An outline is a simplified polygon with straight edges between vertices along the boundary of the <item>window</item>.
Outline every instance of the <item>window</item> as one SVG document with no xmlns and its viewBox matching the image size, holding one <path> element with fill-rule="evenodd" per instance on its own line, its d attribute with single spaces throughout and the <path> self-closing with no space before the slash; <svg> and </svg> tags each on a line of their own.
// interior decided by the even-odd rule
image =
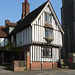
<svg viewBox="0 0 75 75">
<path fill-rule="evenodd" d="M 52 56 L 52 48 L 50 48 L 46 47 L 48 48 L 44 47 L 42 49 L 42 57 L 44 57 L 51 58 Z"/>
<path fill-rule="evenodd" d="M 45 13 L 45 21 L 51 23 L 52 23 L 52 18 L 51 14 L 47 13 Z"/>
<path fill-rule="evenodd" d="M 46 38 L 50 37 L 53 38 L 53 29 L 49 28 L 45 28 L 45 36 Z"/>
</svg>

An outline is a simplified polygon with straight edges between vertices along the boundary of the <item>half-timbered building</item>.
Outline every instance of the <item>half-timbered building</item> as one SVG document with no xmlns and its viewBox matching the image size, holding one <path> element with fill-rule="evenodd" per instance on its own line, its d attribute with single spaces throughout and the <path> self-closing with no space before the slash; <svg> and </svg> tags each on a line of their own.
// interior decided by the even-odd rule
<svg viewBox="0 0 75 75">
<path fill-rule="evenodd" d="M 61 25 L 52 6 L 49 0 L 44 3 L 36 9 L 34 11 L 30 12 L 29 11 L 29 6 L 30 6 L 27 0 L 24 0 L 26 1 L 22 3 L 22 19 L 17 22 L 17 26 L 14 29 L 14 31 L 12 27 L 13 32 L 11 30 L 7 37 L 8 38 L 10 38 L 11 42 L 16 43 L 16 47 L 21 47 L 19 48 L 23 51 L 22 54 L 23 56 L 20 58 L 23 59 L 28 63 L 26 63 L 27 65 L 27 69 L 32 69 L 30 70 L 39 69 L 47 69 L 55 67 L 55 68 L 57 67 L 57 63 L 59 62 L 61 57 L 62 41 L 62 36 L 64 33 L 61 27 Z M 23 57 L 24 55 L 24 59 Z"/>
</svg>

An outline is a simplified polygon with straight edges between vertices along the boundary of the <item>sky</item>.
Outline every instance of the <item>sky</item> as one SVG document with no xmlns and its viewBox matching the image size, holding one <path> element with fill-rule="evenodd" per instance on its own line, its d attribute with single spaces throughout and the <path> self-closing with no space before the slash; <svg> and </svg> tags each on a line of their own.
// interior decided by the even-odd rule
<svg viewBox="0 0 75 75">
<path fill-rule="evenodd" d="M 19 20 L 21 19 L 22 9 L 22 2 L 24 2 L 24 0 L 0 0 L 0 25 L 4 25 L 3 26 L 5 25 L 5 20 L 10 20 L 10 21 L 15 23 Z M 60 22 L 61 24 L 61 10 L 62 4 L 62 0 L 50 0 L 51 3 L 53 7 Z M 38 7 L 42 4 L 48 0 L 28 0 L 28 1 L 30 4 L 30 12 L 37 8 Z"/>
</svg>

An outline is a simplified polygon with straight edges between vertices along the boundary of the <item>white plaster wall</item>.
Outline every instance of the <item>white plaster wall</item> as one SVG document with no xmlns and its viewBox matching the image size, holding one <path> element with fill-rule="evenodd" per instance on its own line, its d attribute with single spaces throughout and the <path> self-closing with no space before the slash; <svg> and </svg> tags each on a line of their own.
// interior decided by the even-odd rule
<svg viewBox="0 0 75 75">
<path fill-rule="evenodd" d="M 9 33 L 11 33 L 13 31 L 14 27 L 9 27 Z"/>
<path fill-rule="evenodd" d="M 5 38 L 5 45 L 9 44 L 8 43 L 8 38 Z"/>
<path fill-rule="evenodd" d="M 4 47 L 4 38 L 0 38 L 0 46 L 3 47 Z"/>
<path fill-rule="evenodd" d="M 42 47 L 40 46 L 31 46 L 30 49 L 30 56 L 31 62 L 34 61 L 42 61 L 40 62 L 44 61 L 57 62 L 59 61 L 59 49 L 57 48 L 52 48 L 52 58 L 42 58 L 41 55 L 41 51 Z"/>
<path fill-rule="evenodd" d="M 31 46 L 30 49 L 30 53 L 31 61 L 41 61 L 41 46 Z"/>
<path fill-rule="evenodd" d="M 16 41 L 17 47 L 29 44 L 31 43 L 31 35 L 32 31 L 31 30 L 31 26 L 26 28 L 20 32 L 16 34 Z"/>
<path fill-rule="evenodd" d="M 57 48 L 53 48 L 52 51 L 52 60 L 55 62 L 59 62 L 59 49 Z"/>
</svg>

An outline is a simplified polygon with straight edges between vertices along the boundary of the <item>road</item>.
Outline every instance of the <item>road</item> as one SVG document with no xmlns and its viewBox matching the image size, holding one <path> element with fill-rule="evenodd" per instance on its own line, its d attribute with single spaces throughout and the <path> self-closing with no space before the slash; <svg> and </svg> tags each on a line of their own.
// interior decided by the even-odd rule
<svg viewBox="0 0 75 75">
<path fill-rule="evenodd" d="M 0 75 L 75 75 L 75 70 L 63 69 L 52 69 L 48 70 L 42 70 L 30 71 L 17 72 L 11 72 L 13 71 L 9 72 L 11 71 L 4 72 L 0 72 Z"/>
</svg>

